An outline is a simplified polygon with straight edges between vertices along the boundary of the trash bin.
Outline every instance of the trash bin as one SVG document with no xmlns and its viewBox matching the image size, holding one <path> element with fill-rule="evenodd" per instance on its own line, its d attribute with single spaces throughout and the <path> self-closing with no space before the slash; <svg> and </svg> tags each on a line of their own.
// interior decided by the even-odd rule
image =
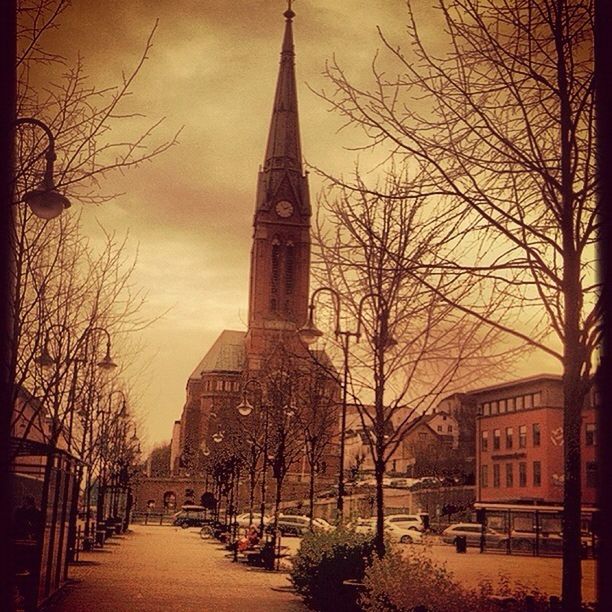
<svg viewBox="0 0 612 612">
<path fill-rule="evenodd" d="M 467 549 L 467 540 L 465 536 L 457 536 L 455 539 L 456 552 L 459 553 L 466 553 Z"/>
</svg>

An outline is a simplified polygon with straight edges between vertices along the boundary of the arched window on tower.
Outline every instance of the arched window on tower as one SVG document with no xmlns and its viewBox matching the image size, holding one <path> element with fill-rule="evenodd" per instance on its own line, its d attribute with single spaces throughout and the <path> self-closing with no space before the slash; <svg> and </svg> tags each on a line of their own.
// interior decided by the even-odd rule
<svg viewBox="0 0 612 612">
<path fill-rule="evenodd" d="M 280 285 L 281 265 L 281 250 L 280 241 L 276 238 L 272 241 L 271 281 L 270 309 L 275 312 L 278 308 L 279 292 Z"/>
<path fill-rule="evenodd" d="M 293 242 L 289 241 L 286 246 L 285 273 L 285 290 L 288 295 L 292 294 L 294 289 L 295 279 L 295 251 Z"/>
</svg>

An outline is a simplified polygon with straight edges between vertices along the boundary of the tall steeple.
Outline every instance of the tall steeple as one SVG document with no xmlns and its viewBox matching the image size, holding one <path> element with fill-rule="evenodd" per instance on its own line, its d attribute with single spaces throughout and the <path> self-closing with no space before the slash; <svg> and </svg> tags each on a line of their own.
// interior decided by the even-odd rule
<svg viewBox="0 0 612 612">
<path fill-rule="evenodd" d="M 299 124 L 297 92 L 295 72 L 295 55 L 293 37 L 293 19 L 296 15 L 290 6 L 284 13 L 285 28 L 280 57 L 280 62 L 273 107 L 264 160 L 259 178 L 256 210 L 266 210 L 272 205 L 272 201 L 282 188 L 284 181 L 296 197 L 299 210 L 304 214 L 310 214 L 310 205 L 308 199 L 308 189 L 302 169 L 302 157 Z"/>
<path fill-rule="evenodd" d="M 247 359 L 251 363 L 266 351 L 273 342 L 286 342 L 306 320 L 309 288 L 310 242 L 310 207 L 307 176 L 303 172 L 299 126 L 293 33 L 293 19 L 295 15 L 289 1 L 289 8 L 284 12 L 285 24 L 275 95 L 263 166 L 259 170 L 255 208 L 250 280 L 249 325 L 246 341 Z"/>
</svg>

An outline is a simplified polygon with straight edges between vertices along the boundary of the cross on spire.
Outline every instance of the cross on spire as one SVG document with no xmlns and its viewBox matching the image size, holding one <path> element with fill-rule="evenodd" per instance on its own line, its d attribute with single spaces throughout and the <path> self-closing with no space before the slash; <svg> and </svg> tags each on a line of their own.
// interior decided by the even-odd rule
<svg viewBox="0 0 612 612">
<path fill-rule="evenodd" d="M 292 10 L 292 6 L 293 0 L 287 0 L 288 7 L 287 11 L 284 12 L 284 16 L 285 16 L 287 20 L 291 20 L 295 15 L 294 11 Z"/>
</svg>

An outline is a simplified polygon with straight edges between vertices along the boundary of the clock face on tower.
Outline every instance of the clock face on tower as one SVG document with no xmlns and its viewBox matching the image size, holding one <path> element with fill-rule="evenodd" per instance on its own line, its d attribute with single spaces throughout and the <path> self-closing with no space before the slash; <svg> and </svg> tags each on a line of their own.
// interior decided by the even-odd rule
<svg viewBox="0 0 612 612">
<path fill-rule="evenodd" d="M 293 213 L 294 208 L 292 203 L 286 200 L 281 200 L 276 203 L 275 208 L 277 215 L 283 218 L 289 218 Z"/>
</svg>

